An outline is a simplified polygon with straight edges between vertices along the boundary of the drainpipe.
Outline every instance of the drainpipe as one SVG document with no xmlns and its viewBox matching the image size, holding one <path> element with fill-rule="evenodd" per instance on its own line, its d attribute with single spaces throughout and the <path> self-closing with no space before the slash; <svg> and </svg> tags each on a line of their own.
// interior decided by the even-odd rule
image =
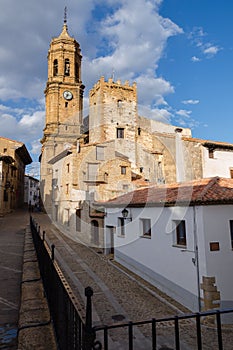
<svg viewBox="0 0 233 350">
<path fill-rule="evenodd" d="M 198 299 L 198 311 L 201 312 L 201 303 L 200 286 L 200 279 L 199 264 L 198 247 L 197 232 L 197 228 L 196 211 L 196 207 L 194 204 L 193 209 L 193 216 L 194 234 L 194 246 L 195 260 L 193 261 L 195 266 L 196 266 L 197 276 L 197 281 Z"/>
<path fill-rule="evenodd" d="M 176 180 L 177 182 L 181 182 L 185 181 L 185 172 L 184 153 L 182 139 L 182 133 L 183 129 L 181 128 L 176 128 L 175 130 L 176 134 L 175 138 L 176 148 Z"/>
</svg>

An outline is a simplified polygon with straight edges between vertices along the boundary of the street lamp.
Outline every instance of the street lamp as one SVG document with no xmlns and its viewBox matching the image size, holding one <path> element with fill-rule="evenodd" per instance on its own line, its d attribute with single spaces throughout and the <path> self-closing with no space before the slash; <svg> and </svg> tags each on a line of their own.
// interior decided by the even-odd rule
<svg viewBox="0 0 233 350">
<path fill-rule="evenodd" d="M 122 213 L 123 218 L 126 219 L 128 216 L 129 211 L 125 208 L 124 208 L 121 213 Z"/>
</svg>

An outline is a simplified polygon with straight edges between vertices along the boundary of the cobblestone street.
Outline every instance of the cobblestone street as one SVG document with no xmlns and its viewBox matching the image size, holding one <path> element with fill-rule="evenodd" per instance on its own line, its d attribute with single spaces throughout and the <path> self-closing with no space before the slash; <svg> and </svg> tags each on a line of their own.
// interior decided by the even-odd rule
<svg viewBox="0 0 233 350">
<path fill-rule="evenodd" d="M 110 257 L 105 256 L 93 248 L 89 248 L 79 243 L 69 234 L 63 234 L 52 224 L 47 216 L 41 213 L 34 213 L 33 216 L 40 227 L 40 232 L 45 231 L 47 244 L 55 244 L 55 257 L 74 293 L 84 307 L 85 303 L 84 288 L 88 286 L 92 287 L 94 291 L 93 302 L 93 321 L 94 325 L 110 325 L 120 321 L 123 322 L 149 320 L 153 318 L 157 319 L 182 314 L 187 314 L 191 312 L 186 309 L 148 283 L 120 266 Z M 197 349 L 196 334 L 196 329 L 194 321 L 190 320 L 185 320 L 180 323 L 180 331 L 181 349 Z M 158 349 L 175 349 L 174 340 L 174 322 L 163 322 L 158 325 L 157 329 Z M 139 350 L 147 350 L 151 349 L 151 325 L 146 326 L 141 326 L 134 329 L 134 349 Z M 217 349 L 217 334 L 214 328 L 206 325 L 202 325 L 203 330 L 203 349 Z M 118 329 L 110 332 L 110 349 L 128 349 L 124 331 Z M 232 349 L 233 333 L 231 328 L 223 327 L 223 335 L 224 349 Z M 97 340 L 101 335 L 97 334 Z"/>
</svg>

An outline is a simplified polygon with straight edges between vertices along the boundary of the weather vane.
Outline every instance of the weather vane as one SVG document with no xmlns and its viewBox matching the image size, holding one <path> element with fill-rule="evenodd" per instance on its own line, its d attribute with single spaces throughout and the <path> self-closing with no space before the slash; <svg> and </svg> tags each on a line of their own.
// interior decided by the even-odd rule
<svg viewBox="0 0 233 350">
<path fill-rule="evenodd" d="M 67 21 L 67 8 L 65 5 L 64 12 L 64 22 L 66 25 Z"/>
</svg>

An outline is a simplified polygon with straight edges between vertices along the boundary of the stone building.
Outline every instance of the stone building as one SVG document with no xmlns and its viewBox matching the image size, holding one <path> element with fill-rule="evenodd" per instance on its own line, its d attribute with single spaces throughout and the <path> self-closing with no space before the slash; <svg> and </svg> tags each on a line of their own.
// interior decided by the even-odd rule
<svg viewBox="0 0 233 350">
<path fill-rule="evenodd" d="M 189 181 L 195 179 L 200 179 L 206 176 L 222 176 L 222 166 L 224 161 L 225 172 L 231 177 L 233 166 L 233 145 L 211 142 L 192 138 L 191 130 L 159 122 L 139 115 L 138 111 L 137 90 L 137 83 L 115 81 L 101 77 L 89 92 L 89 114 L 83 118 L 83 98 L 84 86 L 81 79 L 81 62 L 82 56 L 78 42 L 69 35 L 65 20 L 60 36 L 51 40 L 48 56 L 48 79 L 45 91 L 46 107 L 46 123 L 42 140 L 41 169 L 41 193 L 45 209 L 60 228 L 88 244 L 93 244 L 98 247 L 103 247 L 103 212 L 95 207 L 95 201 L 105 201 L 141 187 L 159 184 Z M 228 155 L 226 162 L 224 156 L 226 151 Z"/>
<path fill-rule="evenodd" d="M 3 215 L 12 211 L 12 210 L 21 206 L 24 204 L 24 180 L 25 166 L 31 163 L 32 160 L 24 144 L 20 142 L 12 140 L 2 137 L 0 137 L 0 215 Z"/>
</svg>

